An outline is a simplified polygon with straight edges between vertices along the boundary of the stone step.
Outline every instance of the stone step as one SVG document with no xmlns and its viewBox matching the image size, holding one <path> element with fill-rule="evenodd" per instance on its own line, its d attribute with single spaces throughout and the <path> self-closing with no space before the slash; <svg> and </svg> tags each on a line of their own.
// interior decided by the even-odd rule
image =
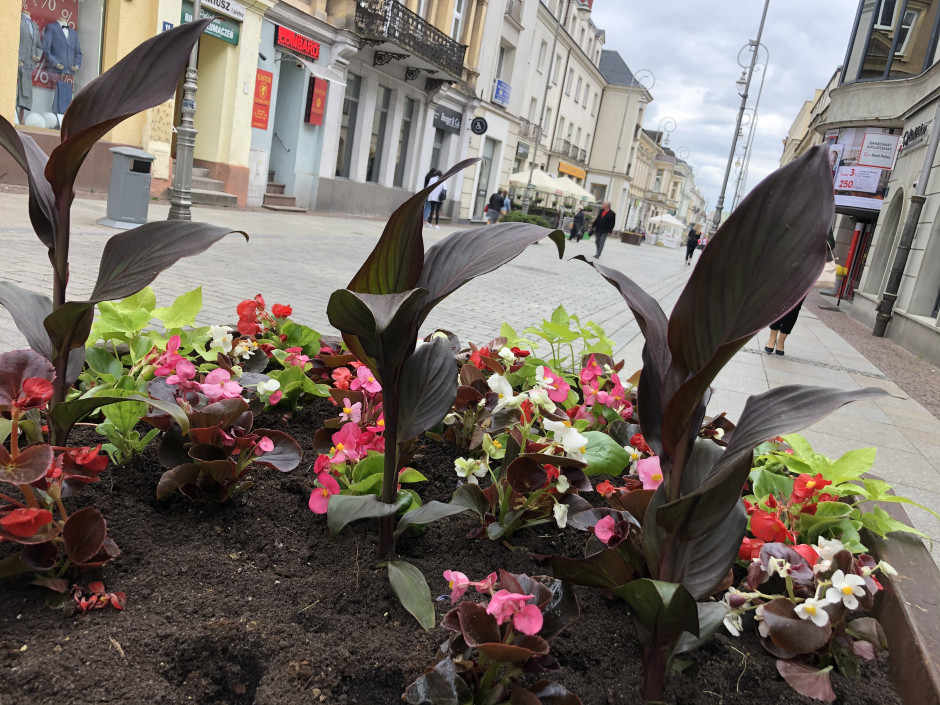
<svg viewBox="0 0 940 705">
<path fill-rule="evenodd" d="M 237 206 L 237 197 L 233 194 L 212 190 L 206 190 L 194 188 L 191 191 L 191 200 L 193 204 L 232 207 Z"/>
<path fill-rule="evenodd" d="M 275 172 L 275 170 L 269 170 L 268 173 L 268 182 L 273 182 L 276 177 Z"/>
<path fill-rule="evenodd" d="M 296 205 L 296 197 L 282 194 L 267 192 L 264 197 L 263 202 L 264 205 L 295 207 Z"/>
<path fill-rule="evenodd" d="M 224 192 L 225 185 L 223 181 L 211 179 L 206 177 L 193 175 L 192 180 L 191 188 L 207 191 L 213 191 Z"/>
<path fill-rule="evenodd" d="M 290 206 L 285 206 L 273 205 L 266 203 L 263 204 L 263 208 L 274 211 L 280 212 L 303 213 L 307 213 L 306 209 L 300 207 Z"/>
<path fill-rule="evenodd" d="M 266 193 L 271 194 L 284 194 L 285 190 L 285 184 L 273 182 L 269 181 L 266 186 Z"/>
<path fill-rule="evenodd" d="M 195 177 L 207 178 L 209 175 L 209 169 L 204 167 L 195 167 L 195 165 L 192 169 L 192 176 Z"/>
</svg>

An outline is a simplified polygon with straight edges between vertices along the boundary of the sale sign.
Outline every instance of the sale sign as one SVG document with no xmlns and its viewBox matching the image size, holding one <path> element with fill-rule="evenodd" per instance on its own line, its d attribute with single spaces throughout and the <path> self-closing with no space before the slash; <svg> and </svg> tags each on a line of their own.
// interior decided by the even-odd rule
<svg viewBox="0 0 940 705">
<path fill-rule="evenodd" d="M 257 69 L 256 74 L 256 79 L 251 126 L 255 128 L 266 130 L 268 126 L 271 100 L 271 95 L 273 88 L 273 73 L 261 69 Z"/>
<path fill-rule="evenodd" d="M 43 37 L 47 25 L 63 19 L 70 30 L 77 30 L 78 24 L 79 0 L 24 0 L 23 9 L 29 12 L 31 18 L 38 26 Z M 45 55 L 42 60 L 36 64 L 32 72 L 32 84 L 37 87 L 54 88 L 57 81 L 73 83 L 73 76 L 69 73 L 60 77 L 58 71 L 54 67 L 48 66 Z"/>
</svg>

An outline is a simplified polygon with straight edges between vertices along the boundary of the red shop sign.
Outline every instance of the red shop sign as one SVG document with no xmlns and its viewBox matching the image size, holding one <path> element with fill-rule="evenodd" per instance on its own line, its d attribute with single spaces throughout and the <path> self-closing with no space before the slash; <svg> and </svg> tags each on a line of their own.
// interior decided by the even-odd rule
<svg viewBox="0 0 940 705">
<path fill-rule="evenodd" d="M 273 87 L 273 73 L 261 69 L 257 69 L 255 90 L 251 125 L 256 128 L 263 129 L 267 129 L 270 111 L 271 95 Z"/>
<path fill-rule="evenodd" d="M 315 61 L 318 60 L 320 51 L 320 44 L 313 40 L 301 34 L 281 26 L 276 26 L 275 44 L 290 51 L 311 59 Z"/>
<path fill-rule="evenodd" d="M 309 124 L 318 126 L 322 126 L 328 85 L 328 81 L 318 78 L 310 77 L 309 81 L 306 107 L 305 121 Z"/>
</svg>

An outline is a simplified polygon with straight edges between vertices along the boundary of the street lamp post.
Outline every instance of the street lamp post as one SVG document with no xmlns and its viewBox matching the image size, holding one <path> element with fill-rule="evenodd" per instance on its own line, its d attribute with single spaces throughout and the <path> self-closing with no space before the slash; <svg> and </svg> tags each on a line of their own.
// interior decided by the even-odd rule
<svg viewBox="0 0 940 705">
<path fill-rule="evenodd" d="M 659 146 L 668 146 L 669 133 L 670 135 L 677 127 L 677 122 L 672 116 L 665 116 L 658 122 L 657 133 L 659 136 Z"/>
<path fill-rule="evenodd" d="M 170 198 L 171 205 L 166 219 L 191 221 L 191 190 L 194 149 L 197 132 L 194 126 L 194 119 L 196 107 L 195 99 L 197 88 L 197 69 L 199 42 L 197 41 L 192 50 L 186 71 L 183 86 L 180 125 L 176 128 L 177 138 L 176 159 Z M 193 20 L 201 19 L 201 8 L 202 0 L 193 0 Z"/>
<path fill-rule="evenodd" d="M 732 211 L 746 192 L 753 142 L 757 127 L 758 119 L 758 110 L 765 78 L 767 74 L 769 63 L 769 50 L 761 43 L 755 50 L 755 54 L 761 47 L 766 51 L 766 57 L 755 68 L 761 68 L 761 79 L 757 96 L 752 111 L 752 116 L 749 126 L 749 132 L 744 155 L 744 164 L 732 204 Z"/>
<path fill-rule="evenodd" d="M 554 17 L 556 23 L 551 50 L 539 121 L 537 128 L 537 134 L 534 143 L 530 168 L 529 178 L 524 191 L 522 202 L 522 214 L 528 214 L 530 207 L 530 191 L 536 163 L 539 144 L 544 133 L 544 124 L 548 93 L 550 89 L 555 60 L 555 52 L 559 34 L 562 24 L 566 20 L 569 8 L 572 3 L 578 3 L 577 12 L 582 15 L 589 13 L 590 9 L 580 5 L 581 0 L 567 0 L 564 7 L 561 17 Z"/>
<path fill-rule="evenodd" d="M 753 48 L 750 65 L 737 83 L 741 100 L 741 104 L 737 116 L 733 139 L 720 192 L 715 211 L 714 222 L 716 229 L 720 224 L 725 195 L 737 144 L 738 135 L 747 101 L 749 87 L 757 60 L 758 51 L 770 0 L 765 0 L 756 41 L 749 42 L 749 46 Z"/>
</svg>

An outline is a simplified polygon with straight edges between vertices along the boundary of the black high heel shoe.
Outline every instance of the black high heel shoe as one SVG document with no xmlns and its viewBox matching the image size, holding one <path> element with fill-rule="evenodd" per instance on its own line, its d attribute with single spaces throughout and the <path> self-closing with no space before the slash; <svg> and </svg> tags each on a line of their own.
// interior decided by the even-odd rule
<svg viewBox="0 0 940 705">
<path fill-rule="evenodd" d="M 769 354 L 773 354 L 775 352 L 774 348 L 770 347 L 764 346 L 764 352 L 769 355 Z"/>
</svg>

